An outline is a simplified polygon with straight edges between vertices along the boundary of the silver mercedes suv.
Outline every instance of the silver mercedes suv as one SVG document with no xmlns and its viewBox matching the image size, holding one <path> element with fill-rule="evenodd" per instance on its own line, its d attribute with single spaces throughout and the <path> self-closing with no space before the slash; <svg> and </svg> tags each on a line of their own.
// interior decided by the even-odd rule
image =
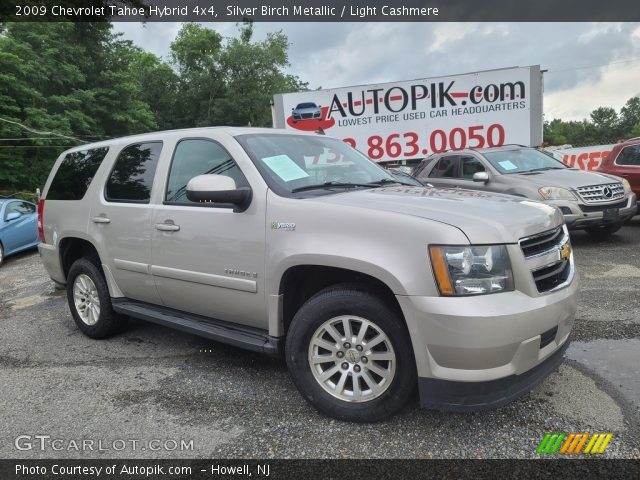
<svg viewBox="0 0 640 480">
<path fill-rule="evenodd" d="M 633 217 L 637 210 L 637 199 L 626 179 L 612 175 L 570 168 L 546 153 L 533 148 L 516 145 L 479 149 L 469 149 L 440 153 L 427 158 L 419 165 L 414 174 L 418 180 L 442 187 L 462 188 L 515 195 L 546 203 L 559 209 L 563 214 L 566 225 L 571 230 L 583 229 L 592 236 L 600 238 L 608 236 L 620 229 L 625 221 Z"/>
<path fill-rule="evenodd" d="M 151 133 L 85 145 L 64 152 L 54 164 L 38 206 L 41 259 L 52 279 L 66 286 L 70 311 L 79 329 L 91 338 L 105 338 L 123 329 L 128 315 L 268 355 L 284 355 L 293 381 L 305 399 L 323 413 L 346 421 L 375 421 L 399 412 L 417 386 L 422 406 L 453 410 L 493 408 L 510 402 L 545 378 L 562 360 L 575 315 L 578 280 L 566 226 L 559 209 L 518 197 L 459 189 L 440 189 L 404 184 L 342 141 L 321 135 L 265 129 L 205 128 Z"/>
</svg>

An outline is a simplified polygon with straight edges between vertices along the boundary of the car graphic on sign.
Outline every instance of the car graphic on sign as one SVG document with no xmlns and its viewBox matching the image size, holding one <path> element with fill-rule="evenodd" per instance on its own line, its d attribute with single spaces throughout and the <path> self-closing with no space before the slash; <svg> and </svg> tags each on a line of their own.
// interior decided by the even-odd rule
<svg viewBox="0 0 640 480">
<path fill-rule="evenodd" d="M 322 117 L 321 106 L 316 104 L 312 102 L 307 102 L 303 103 L 299 103 L 296 107 L 292 109 L 292 117 L 294 123 L 305 120 L 320 120 Z"/>
</svg>

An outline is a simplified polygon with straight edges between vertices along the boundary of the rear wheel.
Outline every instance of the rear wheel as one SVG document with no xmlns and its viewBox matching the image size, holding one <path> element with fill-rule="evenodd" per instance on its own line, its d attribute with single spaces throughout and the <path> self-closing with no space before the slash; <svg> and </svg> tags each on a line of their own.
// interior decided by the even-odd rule
<svg viewBox="0 0 640 480">
<path fill-rule="evenodd" d="M 72 315 L 77 326 L 84 334 L 92 338 L 104 338 L 119 332 L 126 324 L 126 317 L 117 314 L 112 308 L 109 292 L 103 274 L 96 264 L 87 258 L 82 258 L 75 261 L 69 271 L 67 282 L 67 298 Z"/>
<path fill-rule="evenodd" d="M 623 223 L 617 223 L 598 227 L 590 227 L 585 229 L 588 234 L 593 237 L 600 239 L 605 238 L 611 235 L 616 232 L 622 227 Z"/>
<path fill-rule="evenodd" d="M 343 285 L 325 289 L 306 302 L 295 315 L 287 336 L 286 349 L 286 360 L 292 379 L 305 399 L 322 413 L 342 420 L 364 422 L 377 421 L 397 413 L 406 403 L 416 385 L 416 371 L 409 335 L 399 314 L 373 294 L 353 286 Z"/>
</svg>

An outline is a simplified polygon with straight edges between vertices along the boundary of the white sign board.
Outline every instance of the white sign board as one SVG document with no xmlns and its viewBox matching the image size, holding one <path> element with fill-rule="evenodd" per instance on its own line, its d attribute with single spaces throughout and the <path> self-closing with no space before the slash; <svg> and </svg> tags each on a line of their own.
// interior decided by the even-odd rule
<svg viewBox="0 0 640 480">
<path fill-rule="evenodd" d="M 542 143 L 542 76 L 539 66 L 518 67 L 442 77 L 275 95 L 274 100 L 274 127 L 306 131 L 323 131 L 328 135 L 343 139 L 376 161 L 392 161 L 421 158 L 430 154 L 452 149 L 491 147 L 510 143 L 536 146 Z"/>
<path fill-rule="evenodd" d="M 597 170 L 603 161 L 611 151 L 615 145 L 609 144 L 607 145 L 599 145 L 586 147 L 555 149 L 550 151 L 556 159 L 560 160 L 568 166 L 574 168 L 579 168 L 585 170 Z"/>
</svg>

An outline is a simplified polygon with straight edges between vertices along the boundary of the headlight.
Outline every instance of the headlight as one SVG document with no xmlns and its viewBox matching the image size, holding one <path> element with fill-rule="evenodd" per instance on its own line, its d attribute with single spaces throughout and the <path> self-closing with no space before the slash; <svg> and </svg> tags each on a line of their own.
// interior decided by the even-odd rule
<svg viewBox="0 0 640 480">
<path fill-rule="evenodd" d="M 510 291 L 514 289 L 512 272 L 506 247 L 502 245 L 487 245 L 485 246 L 430 246 L 429 248 L 433 270 L 441 295 L 448 296 L 457 296 L 486 294 Z"/>
<path fill-rule="evenodd" d="M 570 190 L 564 188 L 558 187 L 550 187 L 540 187 L 538 191 L 542 199 L 549 200 L 576 200 L 576 198 Z"/>
<path fill-rule="evenodd" d="M 624 194 L 627 195 L 631 193 L 631 188 L 630 184 L 628 180 L 624 178 L 621 178 L 624 191 Z"/>
</svg>

